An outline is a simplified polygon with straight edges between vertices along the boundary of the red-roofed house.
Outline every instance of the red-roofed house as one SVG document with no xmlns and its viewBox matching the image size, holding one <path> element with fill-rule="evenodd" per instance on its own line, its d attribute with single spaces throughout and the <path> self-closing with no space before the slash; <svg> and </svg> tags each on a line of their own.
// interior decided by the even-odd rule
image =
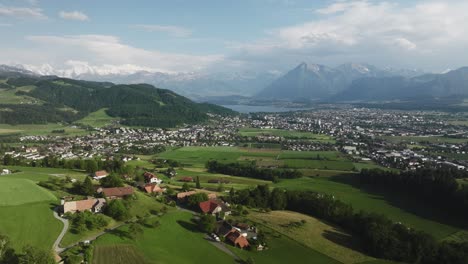
<svg viewBox="0 0 468 264">
<path fill-rule="evenodd" d="M 199 206 L 202 212 L 206 214 L 216 215 L 222 212 L 227 215 L 230 214 L 230 210 L 226 205 L 224 202 L 217 200 L 211 200 L 210 198 L 210 200 L 199 203 Z"/>
<path fill-rule="evenodd" d="M 100 170 L 102 171 L 97 171 L 94 173 L 94 177 L 92 177 L 96 180 L 99 180 L 108 176 L 108 172 L 104 170 Z"/>
<path fill-rule="evenodd" d="M 193 182 L 193 178 L 191 177 L 184 177 L 182 178 L 178 181 L 187 182 Z"/>
<path fill-rule="evenodd" d="M 225 236 L 226 240 L 226 241 L 230 241 L 233 245 L 242 249 L 249 246 L 249 243 L 246 237 L 242 236 L 240 232 L 237 230 L 233 229 Z"/>
<path fill-rule="evenodd" d="M 115 199 L 122 198 L 126 196 L 131 195 L 135 192 L 134 191 L 132 187 L 117 187 L 113 188 L 100 188 L 97 193 L 101 193 L 102 192 L 106 198 L 111 199 Z"/>
</svg>

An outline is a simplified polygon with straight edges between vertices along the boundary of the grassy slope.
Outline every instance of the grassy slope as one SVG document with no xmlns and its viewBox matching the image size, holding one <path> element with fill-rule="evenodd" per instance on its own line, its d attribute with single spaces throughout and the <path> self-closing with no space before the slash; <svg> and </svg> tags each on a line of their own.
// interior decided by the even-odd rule
<svg viewBox="0 0 468 264">
<path fill-rule="evenodd" d="M 55 196 L 45 189 L 38 187 L 33 181 L 24 179 L 9 178 L 0 176 L 0 206 L 12 206 L 25 204 L 29 203 L 40 202 L 54 201 L 56 200 Z"/>
<path fill-rule="evenodd" d="M 268 213 L 253 212 L 249 214 L 249 218 L 256 222 L 265 224 L 280 233 L 286 235 L 300 243 L 326 255 L 343 263 L 357 263 L 374 259 L 349 248 L 355 246 L 359 243 L 353 240 L 351 236 L 338 229 L 326 224 L 315 218 L 305 215 L 288 211 L 273 211 Z M 299 222 L 304 219 L 306 222 L 303 226 L 297 227 L 287 226 L 292 222 Z"/>
<path fill-rule="evenodd" d="M 339 199 L 350 204 L 357 210 L 363 210 L 369 212 L 374 212 L 384 214 L 395 221 L 398 221 L 410 226 L 430 233 L 440 240 L 461 230 L 451 223 L 451 219 L 447 219 L 447 216 L 442 212 L 432 209 L 430 206 L 415 202 L 402 196 L 388 195 L 381 193 L 363 190 L 353 186 L 345 181 L 336 179 L 336 177 L 319 177 L 317 178 L 303 178 L 291 180 L 284 180 L 279 183 L 274 185 L 274 187 L 281 187 L 294 190 L 309 190 L 331 194 L 335 195 Z"/>
<path fill-rule="evenodd" d="M 105 111 L 107 110 L 103 108 L 95 112 L 91 113 L 87 116 L 75 122 L 76 123 L 86 125 L 93 127 L 103 127 L 110 124 L 114 121 L 119 120 L 119 118 L 112 117 L 108 115 Z"/>
<path fill-rule="evenodd" d="M 101 237 L 96 241 L 95 252 L 99 252 L 101 246 L 115 245 L 124 244 L 136 246 L 139 250 L 148 260 L 163 264 L 166 263 L 178 263 L 182 264 L 187 263 L 235 263 L 232 257 L 219 250 L 205 240 L 202 233 L 194 231 L 194 226 L 190 223 L 191 213 L 176 211 L 167 214 L 160 219 L 162 225 L 155 229 L 145 228 L 144 233 L 140 238 L 135 241 L 124 237 L 120 237 L 115 234 L 108 234 Z M 100 263 L 109 263 L 108 260 L 100 260 Z M 109 257 L 113 256 L 109 253 Z"/>
</svg>

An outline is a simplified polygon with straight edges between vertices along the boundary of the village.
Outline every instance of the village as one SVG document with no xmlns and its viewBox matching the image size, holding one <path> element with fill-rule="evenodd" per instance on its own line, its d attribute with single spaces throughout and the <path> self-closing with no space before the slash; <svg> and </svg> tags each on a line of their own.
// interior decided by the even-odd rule
<svg viewBox="0 0 468 264">
<path fill-rule="evenodd" d="M 315 111 L 302 111 L 287 113 L 259 114 L 229 117 L 211 115 L 212 121 L 207 124 L 193 125 L 171 130 L 146 128 L 129 128 L 117 126 L 93 128 L 88 135 L 71 137 L 52 135 L 19 137 L 24 147 L 4 152 L 15 158 L 23 158 L 29 160 L 40 160 L 47 156 L 51 155 L 64 159 L 87 159 L 99 156 L 112 157 L 118 155 L 123 162 L 139 158 L 134 155 L 163 152 L 166 148 L 193 146 L 243 146 L 254 143 L 277 144 L 284 150 L 301 151 L 325 151 L 338 150 L 348 154 L 359 160 L 371 160 L 385 167 L 412 170 L 419 167 L 444 165 L 465 169 L 468 164 L 465 160 L 453 158 L 468 153 L 468 128 L 455 122 L 447 121 L 442 113 L 432 112 L 411 112 L 361 108 L 355 108 L 348 106 L 329 106 L 329 108 Z M 320 136 L 316 138 L 302 137 L 300 132 L 309 132 Z M 275 130 L 298 132 L 298 135 L 287 135 L 275 132 Z M 256 133 L 242 133 L 249 129 L 259 129 Z"/>
</svg>

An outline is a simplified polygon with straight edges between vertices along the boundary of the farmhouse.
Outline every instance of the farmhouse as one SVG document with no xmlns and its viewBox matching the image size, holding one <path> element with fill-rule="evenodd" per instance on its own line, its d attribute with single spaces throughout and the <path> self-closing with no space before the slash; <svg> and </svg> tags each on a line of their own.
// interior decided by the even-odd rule
<svg viewBox="0 0 468 264">
<path fill-rule="evenodd" d="M 162 180 L 156 177 L 153 173 L 147 172 L 145 172 L 144 175 L 145 181 L 148 183 L 152 183 L 161 184 L 162 182 Z"/>
<path fill-rule="evenodd" d="M 229 215 L 230 214 L 230 210 L 224 202 L 216 200 L 210 200 L 206 201 L 199 203 L 199 206 L 202 212 L 206 214 L 217 215 L 222 212 L 225 214 Z"/>
<path fill-rule="evenodd" d="M 233 229 L 225 236 L 226 240 L 227 241 L 231 242 L 233 245 L 242 249 L 249 246 L 249 242 L 248 242 L 247 238 L 242 235 L 241 234 L 238 230 Z"/>
<path fill-rule="evenodd" d="M 126 196 L 132 195 L 134 192 L 133 188 L 131 187 L 116 187 L 112 188 L 100 188 L 96 191 L 99 193 L 103 193 L 106 198 L 111 199 L 117 199 L 122 198 Z"/>
<path fill-rule="evenodd" d="M 91 199 L 75 201 L 64 202 L 61 209 L 63 213 L 67 213 L 69 212 L 71 213 L 89 211 L 96 213 L 101 212 L 102 208 L 105 206 L 106 202 L 107 201 L 103 198 L 100 198 L 96 199 Z"/>
<path fill-rule="evenodd" d="M 146 192 L 147 193 L 153 193 L 162 194 L 165 190 L 160 187 L 156 184 L 152 183 L 154 184 L 146 184 L 142 186 L 142 190 Z"/>
<path fill-rule="evenodd" d="M 182 178 L 178 181 L 185 182 L 193 182 L 193 178 L 191 177 L 184 177 Z"/>
<path fill-rule="evenodd" d="M 97 171 L 94 173 L 94 177 L 92 177 L 96 180 L 99 180 L 104 178 L 108 176 L 108 172 L 104 170 L 100 170 L 102 171 Z"/>
</svg>

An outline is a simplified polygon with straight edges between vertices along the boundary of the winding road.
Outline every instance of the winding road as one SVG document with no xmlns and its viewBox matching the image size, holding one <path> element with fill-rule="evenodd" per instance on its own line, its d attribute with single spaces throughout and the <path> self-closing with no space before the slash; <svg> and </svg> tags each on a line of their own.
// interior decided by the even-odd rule
<svg viewBox="0 0 468 264">
<path fill-rule="evenodd" d="M 65 250 L 66 250 L 66 248 L 62 248 L 61 249 L 60 244 L 67 231 L 69 227 L 69 222 L 68 220 L 61 217 L 60 217 L 58 213 L 59 207 L 56 207 L 53 212 L 54 217 L 60 221 L 64 224 L 64 226 L 61 232 L 57 238 L 53 245 L 53 250 L 58 254 L 59 254 Z"/>
</svg>

